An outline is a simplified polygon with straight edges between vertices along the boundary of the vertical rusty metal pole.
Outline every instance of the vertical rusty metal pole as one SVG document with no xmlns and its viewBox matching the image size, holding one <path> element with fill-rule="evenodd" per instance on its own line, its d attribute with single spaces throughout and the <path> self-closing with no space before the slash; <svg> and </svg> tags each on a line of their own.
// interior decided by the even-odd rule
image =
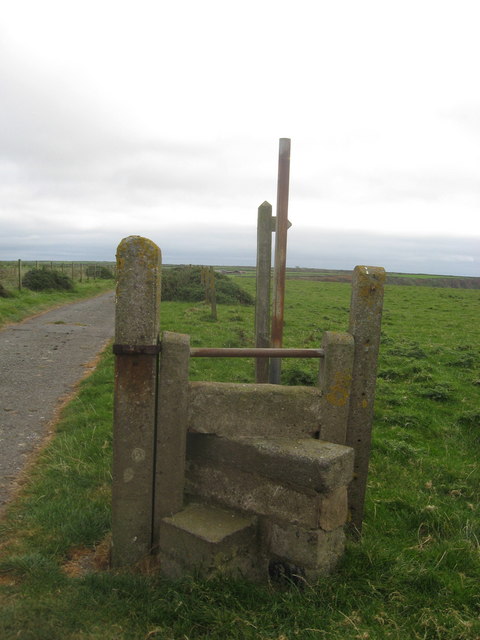
<svg viewBox="0 0 480 640">
<path fill-rule="evenodd" d="M 281 137 L 279 147 L 279 158 L 277 192 L 277 204 L 275 250 L 274 287 L 272 314 L 271 347 L 278 348 L 282 347 L 283 333 L 284 305 L 286 271 L 286 261 L 288 218 L 289 182 L 290 164 L 290 139 Z M 270 383 L 280 384 L 281 359 L 271 359 L 270 366 Z"/>
<path fill-rule="evenodd" d="M 271 274 L 272 216 L 272 205 L 265 201 L 258 207 L 257 236 L 256 288 L 255 326 L 256 348 L 270 348 L 270 306 Z M 255 379 L 257 383 L 267 383 L 269 379 L 269 363 L 268 358 L 255 358 Z"/>
</svg>

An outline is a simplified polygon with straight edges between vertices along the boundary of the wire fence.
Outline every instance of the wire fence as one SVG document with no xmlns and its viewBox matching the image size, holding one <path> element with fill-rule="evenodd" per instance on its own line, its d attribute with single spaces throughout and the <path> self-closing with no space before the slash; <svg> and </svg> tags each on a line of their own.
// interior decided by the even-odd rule
<svg viewBox="0 0 480 640">
<path fill-rule="evenodd" d="M 0 261 L 0 284 L 7 289 L 22 289 L 22 280 L 26 273 L 33 269 L 42 269 L 56 271 L 70 278 L 75 282 L 86 282 L 91 280 L 104 279 L 108 277 L 115 278 L 116 272 L 116 263 L 106 261 L 92 262 L 70 262 L 37 260 L 23 261 L 20 259 L 13 261 Z"/>
</svg>

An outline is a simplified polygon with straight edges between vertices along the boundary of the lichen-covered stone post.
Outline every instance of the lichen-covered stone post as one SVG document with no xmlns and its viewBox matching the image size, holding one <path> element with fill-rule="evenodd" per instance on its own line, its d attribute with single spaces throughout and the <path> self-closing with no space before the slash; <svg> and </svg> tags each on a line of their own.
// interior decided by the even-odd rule
<svg viewBox="0 0 480 640">
<path fill-rule="evenodd" d="M 158 396 L 157 419 L 154 518 L 154 546 L 158 546 L 160 522 L 161 518 L 171 516 L 182 509 L 185 479 L 186 438 L 188 415 L 189 393 L 189 380 L 190 340 L 188 335 L 164 332 L 162 336 L 158 384 Z"/>
<path fill-rule="evenodd" d="M 354 348 L 354 339 L 350 333 L 326 331 L 323 337 L 322 346 L 325 352 L 324 358 L 320 361 L 320 381 L 324 402 L 324 411 L 320 436 L 322 440 L 338 444 L 344 445 L 346 441 L 346 434 L 351 390 Z"/>
<path fill-rule="evenodd" d="M 113 454 L 112 511 L 112 566 L 117 567 L 134 564 L 150 553 L 152 541 L 155 416 L 156 399 L 157 351 L 159 327 L 161 262 L 160 249 L 150 240 L 137 236 L 132 236 L 122 240 L 117 250 L 117 277 L 114 351 L 116 355 L 115 372 Z"/>
<path fill-rule="evenodd" d="M 354 477 L 349 487 L 349 505 L 351 529 L 358 537 L 361 533 L 371 444 L 371 435 L 374 404 L 377 362 L 379 350 L 385 279 L 385 270 L 380 267 L 356 266 L 353 274 L 349 329 L 355 340 L 354 355 L 353 376 L 347 430 L 346 444 L 355 450 Z"/>
<path fill-rule="evenodd" d="M 265 201 L 258 209 L 257 234 L 256 292 L 255 323 L 256 348 L 270 348 L 270 300 L 271 278 L 271 261 L 272 227 L 272 205 Z M 256 383 L 267 383 L 269 379 L 269 358 L 256 358 L 255 379 Z"/>
</svg>

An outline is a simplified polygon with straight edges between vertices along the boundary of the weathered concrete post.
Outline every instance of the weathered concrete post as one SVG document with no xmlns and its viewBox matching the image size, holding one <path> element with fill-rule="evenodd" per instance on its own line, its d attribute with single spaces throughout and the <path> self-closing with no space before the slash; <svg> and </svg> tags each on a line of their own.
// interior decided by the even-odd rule
<svg viewBox="0 0 480 640">
<path fill-rule="evenodd" d="M 354 350 L 354 340 L 352 334 L 328 331 L 323 336 L 322 346 L 326 353 L 320 364 L 320 384 L 325 402 L 320 438 L 325 441 L 343 445 L 345 444 L 351 390 Z"/>
<path fill-rule="evenodd" d="M 270 307 L 272 236 L 272 205 L 265 201 L 258 207 L 257 234 L 256 288 L 255 326 L 256 348 L 270 348 Z M 268 383 L 269 358 L 256 358 L 255 379 L 257 383 Z"/>
<path fill-rule="evenodd" d="M 361 535 L 371 442 L 377 363 L 380 341 L 380 334 L 384 292 L 385 272 L 381 267 L 356 266 L 353 274 L 349 332 L 353 335 L 355 343 L 352 387 L 348 420 L 346 444 L 355 450 L 354 478 L 349 487 L 349 507 L 353 532 L 357 535 Z"/>
<path fill-rule="evenodd" d="M 154 515 L 154 546 L 158 546 L 159 530 L 161 518 L 175 514 L 183 508 L 183 502 L 186 448 L 186 434 L 187 430 L 189 393 L 188 380 L 190 353 L 190 343 L 189 336 L 165 331 L 162 336 L 158 386 L 157 431 L 156 444 Z"/>
<path fill-rule="evenodd" d="M 137 236 L 132 236 L 122 240 L 117 250 L 117 277 L 114 351 L 116 355 L 115 373 L 113 462 L 112 505 L 112 565 L 118 567 L 135 563 L 150 553 L 152 541 L 154 454 L 157 361 L 157 349 L 159 326 L 161 260 L 160 249 L 150 240 Z"/>
<path fill-rule="evenodd" d="M 274 274 L 274 286 L 272 310 L 272 320 L 271 339 L 272 347 L 282 348 L 283 336 L 284 312 L 285 286 L 288 219 L 289 180 L 290 170 L 290 155 L 291 141 L 287 138 L 281 138 L 279 146 L 279 158 L 277 192 L 277 205 Z M 281 363 L 280 358 L 271 358 L 270 363 L 270 382 L 280 385 Z"/>
</svg>

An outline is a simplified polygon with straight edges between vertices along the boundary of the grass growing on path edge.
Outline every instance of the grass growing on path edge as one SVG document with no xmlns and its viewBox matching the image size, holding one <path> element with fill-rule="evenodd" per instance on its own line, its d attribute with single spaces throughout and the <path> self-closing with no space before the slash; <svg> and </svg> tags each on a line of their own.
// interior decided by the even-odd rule
<svg viewBox="0 0 480 640">
<path fill-rule="evenodd" d="M 103 564 L 110 525 L 110 471 L 111 457 L 112 356 L 107 352 L 92 376 L 81 384 L 79 394 L 65 410 L 55 438 L 44 451 L 21 498 L 11 506 L 0 530 L 0 638 L 5 639 L 138 640 L 180 638 L 271 638 L 277 640 L 300 638 L 369 638 L 468 640 L 480 637 L 479 483 L 478 362 L 479 335 L 471 332 L 478 302 L 478 292 L 456 292 L 452 299 L 442 291 L 408 292 L 398 288 L 387 289 L 382 353 L 380 361 L 373 449 L 364 535 L 361 544 L 350 543 L 337 573 L 304 590 L 257 586 L 231 580 L 167 582 L 156 576 L 109 572 Z M 297 347 L 309 344 L 319 329 L 342 327 L 350 287 L 297 283 L 290 285 L 286 330 L 294 332 Z M 249 338 L 250 312 L 241 308 L 221 307 L 218 324 L 211 321 L 203 307 L 170 303 L 162 306 L 162 328 L 189 332 L 202 346 L 235 346 Z M 216 373 L 207 368 L 192 372 L 199 379 Z M 318 299 L 322 301 L 323 317 L 318 315 Z M 427 317 L 431 324 L 421 329 Z"/>
<path fill-rule="evenodd" d="M 41 292 L 31 291 L 25 288 L 20 291 L 15 290 L 10 293 L 12 297 L 6 298 L 0 297 L 0 329 L 8 324 L 18 322 L 26 318 L 59 306 L 94 296 L 113 289 L 115 285 L 113 280 L 89 280 L 91 281 L 80 283 L 75 283 L 75 288 L 71 291 L 55 291 Z"/>
</svg>

